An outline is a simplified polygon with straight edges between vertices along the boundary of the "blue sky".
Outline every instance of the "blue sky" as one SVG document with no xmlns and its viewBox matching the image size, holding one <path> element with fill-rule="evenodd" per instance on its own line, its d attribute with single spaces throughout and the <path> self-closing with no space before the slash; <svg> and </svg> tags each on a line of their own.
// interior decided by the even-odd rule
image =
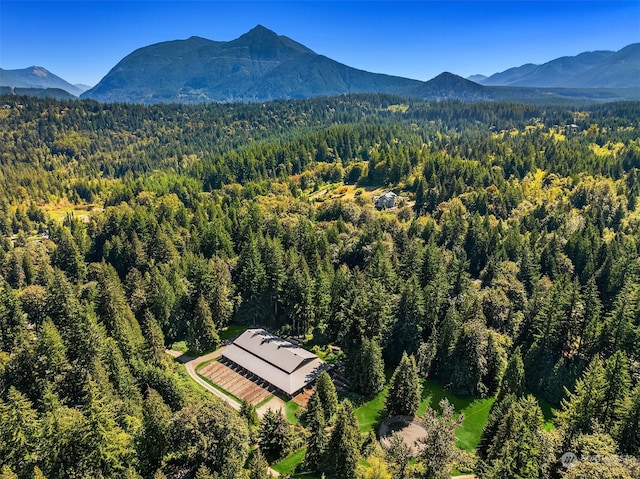
<svg viewBox="0 0 640 479">
<path fill-rule="evenodd" d="M 157 42 L 187 38 L 194 35 L 221 41 L 232 40 L 259 24 L 302 43 L 316 52 L 348 65 L 365 70 L 427 80 L 446 70 L 466 77 L 475 73 L 490 74 L 526 63 L 542 63 L 558 57 L 594 50 L 615 50 L 640 41 L 640 1 L 467 1 L 293 1 L 277 2 L 223 1 L 36 1 L 0 1 L 0 67 L 7 69 L 24 68 L 33 65 L 41 66 L 70 82 L 94 85 L 122 58 L 136 49 Z"/>
</svg>

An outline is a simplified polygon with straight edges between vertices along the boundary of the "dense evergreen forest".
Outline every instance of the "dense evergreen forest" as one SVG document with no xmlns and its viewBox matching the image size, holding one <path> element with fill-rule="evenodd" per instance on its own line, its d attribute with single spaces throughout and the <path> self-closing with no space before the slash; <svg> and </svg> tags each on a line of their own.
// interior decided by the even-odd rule
<svg viewBox="0 0 640 479">
<path fill-rule="evenodd" d="M 298 469 L 319 478 L 448 478 L 453 468 L 472 471 L 482 478 L 639 478 L 640 470 L 640 102 L 573 107 L 491 103 L 423 102 L 390 96 L 360 95 L 258 104 L 145 106 L 4 96 L 0 102 L 0 478 L 268 478 L 267 465 L 304 446 L 305 457 Z M 276 333 L 303 339 L 307 348 L 337 346 L 343 354 L 336 367 L 350 384 L 349 400 L 337 394 L 329 376 L 323 376 L 298 426 L 272 410 L 260 419 L 247 403 L 240 413 L 196 386 L 164 349 L 183 340 L 193 355 L 216 349 L 229 324 L 261 325 Z M 412 460 L 402 440 L 385 450 L 359 431 L 353 408 L 388 386 L 386 413 L 415 415 L 425 377 L 463 398 L 496 398 L 476 450 L 460 451 L 453 432 L 460 420 L 445 401 L 437 411 L 428 407 L 421 420 L 429 433 L 419 456 Z M 374 197 L 389 190 L 399 194 L 396 207 L 375 209 Z M 545 427 L 540 400 L 556 409 L 552 427 Z M 560 461 L 565 451 L 577 455 L 572 468 Z"/>
</svg>

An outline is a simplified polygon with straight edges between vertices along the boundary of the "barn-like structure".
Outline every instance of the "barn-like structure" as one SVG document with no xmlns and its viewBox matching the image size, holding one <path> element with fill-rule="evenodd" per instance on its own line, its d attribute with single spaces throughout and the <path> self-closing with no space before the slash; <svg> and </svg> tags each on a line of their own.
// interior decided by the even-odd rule
<svg viewBox="0 0 640 479">
<path fill-rule="evenodd" d="M 265 381 L 289 397 L 293 397 L 316 379 L 320 372 L 326 369 L 326 364 L 314 354 L 263 329 L 248 329 L 223 350 L 222 355 L 225 360 L 234 364 Z"/>
</svg>

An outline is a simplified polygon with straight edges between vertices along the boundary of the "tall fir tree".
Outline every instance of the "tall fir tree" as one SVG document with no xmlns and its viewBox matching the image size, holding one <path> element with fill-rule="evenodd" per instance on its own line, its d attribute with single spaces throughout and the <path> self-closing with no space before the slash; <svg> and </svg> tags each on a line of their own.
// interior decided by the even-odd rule
<svg viewBox="0 0 640 479">
<path fill-rule="evenodd" d="M 499 390 L 496 399 L 496 403 L 498 403 L 504 399 L 506 395 L 513 395 L 517 398 L 519 398 L 525 393 L 525 377 L 524 364 L 522 358 L 520 345 L 513 352 L 509 358 L 507 365 L 501 380 Z"/>
<path fill-rule="evenodd" d="M 567 430 L 569 439 L 580 433 L 588 433 L 593 431 L 593 420 L 602 417 L 602 410 L 604 403 L 605 392 L 607 388 L 605 370 L 601 359 L 597 356 L 589 365 L 575 385 L 574 392 L 567 391 L 567 397 L 561 401 L 561 410 L 556 413 L 557 424 Z"/>
<path fill-rule="evenodd" d="M 392 329 L 391 336 L 385 349 L 385 357 L 389 358 L 389 363 L 392 365 L 398 364 L 401 358 L 402 351 L 412 356 L 416 354 L 420 345 L 425 314 L 424 297 L 415 274 L 403 286 L 401 295 L 397 308 L 397 312 L 395 322 Z"/>
<path fill-rule="evenodd" d="M 422 467 L 417 476 L 421 479 L 448 479 L 450 475 L 453 464 L 459 453 L 455 445 L 457 439 L 454 432 L 460 421 L 454 419 L 454 410 L 452 405 L 445 399 L 440 402 L 441 416 L 432 409 L 428 407 L 422 420 L 428 435 L 420 440 L 422 448 L 419 458 Z"/>
<path fill-rule="evenodd" d="M 526 396 L 513 403 L 501 420 L 488 453 L 489 468 L 484 477 L 495 479 L 506 477 L 516 477 L 524 479 L 536 479 L 540 477 L 541 464 L 544 460 L 542 454 L 540 433 L 543 427 L 543 414 L 534 396 Z"/>
<path fill-rule="evenodd" d="M 400 363 L 392 375 L 386 400 L 386 409 L 389 416 L 403 415 L 406 416 L 414 416 L 420 403 L 421 395 L 421 388 L 414 357 L 403 353 Z"/>
<path fill-rule="evenodd" d="M 357 420 L 354 414 L 352 405 L 348 400 L 344 400 L 340 405 L 336 414 L 336 420 L 327 448 L 324 469 L 328 477 L 344 479 L 354 479 L 356 475 L 357 464 L 360 457 L 360 434 Z"/>
<path fill-rule="evenodd" d="M 621 451 L 624 453 L 640 457 L 640 385 L 637 385 L 632 394 L 628 409 L 622 419 L 619 427 L 617 431 L 617 436 Z"/>
<path fill-rule="evenodd" d="M 381 348 L 377 342 L 363 337 L 358 348 L 354 347 L 350 349 L 347 362 L 347 375 L 352 384 L 358 392 L 367 397 L 371 397 L 375 395 L 383 389 L 385 384 L 384 365 Z"/>
<path fill-rule="evenodd" d="M 203 353 L 206 351 L 215 349 L 219 346 L 220 341 L 216 327 L 212 317 L 210 308 L 203 295 L 197 299 L 192 320 L 189 322 L 187 344 L 190 349 L 198 353 Z"/>
<path fill-rule="evenodd" d="M 324 462 L 328 442 L 328 438 L 325 429 L 326 424 L 321 401 L 318 394 L 313 394 L 309 401 L 306 417 L 308 435 L 307 438 L 307 446 L 304 463 L 312 471 L 318 471 Z"/>
<path fill-rule="evenodd" d="M 606 429 L 610 430 L 617 425 L 622 416 L 626 405 L 630 387 L 630 380 L 628 371 L 626 355 L 621 351 L 616 351 L 616 353 L 605 361 L 605 378 L 606 386 L 604 392 L 601 416 L 599 420 Z"/>
<path fill-rule="evenodd" d="M 289 451 L 291 443 L 291 430 L 289 425 L 280 410 L 274 411 L 270 407 L 262 418 L 259 437 L 259 445 L 262 452 L 268 459 L 279 459 L 285 456 Z"/>
<path fill-rule="evenodd" d="M 334 384 L 329 374 L 325 371 L 321 372 L 316 381 L 314 395 L 318 395 L 319 403 L 322 408 L 324 418 L 326 422 L 331 422 L 338 407 L 338 395 Z"/>
</svg>

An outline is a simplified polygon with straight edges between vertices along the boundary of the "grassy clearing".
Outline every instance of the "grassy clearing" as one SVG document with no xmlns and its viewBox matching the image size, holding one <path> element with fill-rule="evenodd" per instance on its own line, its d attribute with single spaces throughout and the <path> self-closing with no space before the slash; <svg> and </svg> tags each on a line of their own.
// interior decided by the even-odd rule
<svg viewBox="0 0 640 479">
<path fill-rule="evenodd" d="M 392 105 L 389 105 L 387 108 L 388 111 L 405 113 L 409 110 L 409 105 L 405 104 L 396 104 Z"/>
<path fill-rule="evenodd" d="M 422 380 L 423 389 L 422 396 L 422 400 L 418 409 L 417 416 L 424 416 L 427 406 L 431 407 L 438 412 L 441 412 L 439 404 L 441 400 L 446 398 L 453 406 L 457 417 L 461 412 L 464 416 L 462 424 L 456 429 L 455 433 L 458 440 L 456 444 L 459 448 L 466 450 L 473 450 L 479 443 L 483 428 L 486 423 L 492 405 L 495 399 L 492 397 L 481 399 L 465 398 L 461 398 L 452 394 L 445 390 L 443 386 L 432 380 Z"/>
<path fill-rule="evenodd" d="M 325 185 L 318 190 L 309 194 L 309 199 L 313 201 L 320 201 L 333 199 L 354 200 L 356 196 L 364 195 L 367 201 L 372 201 L 373 196 L 382 194 L 386 189 L 382 187 L 351 185 L 346 185 L 342 183 L 338 183 L 336 184 L 329 184 Z"/>
<path fill-rule="evenodd" d="M 299 464 L 303 462 L 306 452 L 306 447 L 301 447 L 303 448 L 298 449 L 288 456 L 282 460 L 272 465 L 273 469 L 283 475 L 291 475 Z M 306 475 L 303 477 L 311 477 Z"/>
<path fill-rule="evenodd" d="M 65 200 L 58 201 L 60 202 L 46 204 L 42 209 L 48 214 L 51 219 L 58 221 L 63 221 L 69 214 L 84 221 L 88 221 L 89 218 L 94 211 L 102 211 L 102 208 L 95 204 L 83 204 L 79 205 L 73 204 Z"/>
<path fill-rule="evenodd" d="M 388 385 L 384 389 L 370 400 L 361 405 L 354 410 L 355 415 L 358 421 L 361 433 L 368 433 L 373 430 L 375 433 L 379 425 L 384 419 L 385 411 L 385 401 L 388 390 Z"/>
<path fill-rule="evenodd" d="M 300 421 L 296 415 L 297 411 L 301 409 L 301 406 L 292 400 L 285 401 L 285 406 L 284 410 L 286 419 L 290 424 L 295 425 L 299 425 Z"/>
</svg>

